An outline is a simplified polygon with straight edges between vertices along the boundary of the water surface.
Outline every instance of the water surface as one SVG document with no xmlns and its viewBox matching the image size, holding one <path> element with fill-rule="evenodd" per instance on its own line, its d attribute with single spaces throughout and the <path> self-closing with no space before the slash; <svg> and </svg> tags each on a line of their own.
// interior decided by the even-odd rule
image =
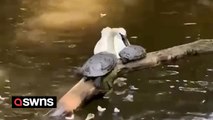
<svg viewBox="0 0 213 120">
<path fill-rule="evenodd" d="M 0 120 L 34 120 L 41 119 L 41 116 L 49 110 L 47 109 L 11 109 L 9 98 L 13 95 L 55 95 L 59 98 L 76 83 L 80 79 L 73 74 L 77 66 L 81 66 L 92 54 L 94 45 L 100 37 L 100 32 L 102 28 L 107 26 L 114 27 L 124 27 L 127 31 L 130 42 L 144 46 L 148 52 L 162 49 L 190 42 L 195 41 L 201 38 L 213 38 L 212 29 L 213 31 L 213 11 L 212 7 L 213 3 L 209 0 L 189 0 L 185 1 L 181 0 L 120 0 L 116 1 L 110 0 L 102 0 L 104 1 L 93 0 L 86 2 L 82 0 L 76 0 L 59 2 L 59 0 L 53 1 L 49 0 L 45 1 L 39 0 L 35 1 L 31 0 L 0 0 L 0 51 L 1 55 L 0 60 L 0 96 L 7 99 L 0 101 Z M 109 100 L 99 99 L 92 102 L 76 113 L 79 119 L 85 119 L 88 113 L 95 113 L 96 119 L 105 120 L 113 119 L 116 120 L 170 120 L 213 119 L 213 80 L 213 55 L 203 55 L 187 58 L 171 64 L 119 75 L 128 79 L 127 85 L 120 87 L 115 86 L 115 91 L 112 95 Z M 99 115 L 97 109 L 98 105 L 108 108 L 103 114 Z M 127 95 L 133 95 L 133 101 L 126 101 L 124 100 Z M 115 107 L 120 108 L 120 113 L 116 115 L 112 113 Z M 135 86 L 139 90 L 131 90 L 129 86 Z"/>
</svg>

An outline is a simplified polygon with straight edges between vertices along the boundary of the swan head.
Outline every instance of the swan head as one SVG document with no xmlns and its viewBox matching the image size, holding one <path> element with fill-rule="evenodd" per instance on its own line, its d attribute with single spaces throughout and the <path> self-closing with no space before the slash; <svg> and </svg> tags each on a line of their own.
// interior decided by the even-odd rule
<svg viewBox="0 0 213 120">
<path fill-rule="evenodd" d="M 114 37 L 118 36 L 116 37 L 122 37 L 120 36 L 125 37 L 127 36 L 127 33 L 125 29 L 123 28 L 114 28 L 106 27 L 104 28 L 103 28 L 101 32 L 103 38 L 104 37 L 111 35 L 109 36 Z M 111 40 L 113 39 L 108 39 Z"/>
<path fill-rule="evenodd" d="M 117 38 L 117 40 L 122 40 L 123 44 L 125 44 L 125 46 L 131 45 L 130 44 L 127 38 L 127 33 L 125 29 L 123 28 L 113 28 L 113 29 L 116 34 L 115 38 Z M 120 42 L 120 44 L 121 44 L 121 43 Z"/>
<path fill-rule="evenodd" d="M 125 29 L 123 28 L 112 28 L 112 29 L 115 33 L 120 34 L 126 37 L 127 35 L 127 33 Z"/>
<path fill-rule="evenodd" d="M 101 34 L 101 38 L 96 44 L 94 50 L 94 54 L 96 54 L 100 52 L 104 52 L 103 51 L 115 54 L 118 57 L 116 58 L 120 58 L 119 56 L 119 52 L 128 45 L 125 44 L 129 44 L 129 42 L 127 38 L 127 33 L 125 29 L 123 28 L 114 28 L 106 27 L 102 29 Z"/>
</svg>

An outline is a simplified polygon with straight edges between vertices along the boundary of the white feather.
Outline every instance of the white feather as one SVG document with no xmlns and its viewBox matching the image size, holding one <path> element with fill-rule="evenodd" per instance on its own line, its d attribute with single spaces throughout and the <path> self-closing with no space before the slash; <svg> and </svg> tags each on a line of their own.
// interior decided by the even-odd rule
<svg viewBox="0 0 213 120">
<path fill-rule="evenodd" d="M 120 35 L 119 34 L 115 36 L 114 39 L 114 47 L 117 58 L 120 58 L 119 54 L 121 50 L 122 50 L 126 47 Z"/>
<path fill-rule="evenodd" d="M 101 32 L 101 36 L 100 40 L 96 43 L 94 50 L 94 54 L 96 54 L 102 52 L 108 52 L 116 55 L 118 59 L 119 58 L 120 58 L 119 54 L 121 50 L 125 48 L 126 46 L 123 41 L 121 36 L 118 34 L 120 33 L 126 36 L 126 30 L 123 28 L 113 28 L 108 27 L 104 28 Z M 128 40 L 127 42 L 129 42 Z"/>
<path fill-rule="evenodd" d="M 107 45 L 106 41 L 105 41 L 101 39 L 96 43 L 94 50 L 94 54 L 96 54 L 107 50 L 107 48 L 106 43 Z"/>
<path fill-rule="evenodd" d="M 113 38 L 114 40 L 114 33 L 111 28 L 107 27 L 105 28 L 101 31 L 101 36 L 100 40 L 96 43 L 94 50 L 94 54 L 96 54 L 102 52 L 109 52 L 113 54 L 115 54 L 114 45 L 113 40 L 114 42 Z"/>
</svg>

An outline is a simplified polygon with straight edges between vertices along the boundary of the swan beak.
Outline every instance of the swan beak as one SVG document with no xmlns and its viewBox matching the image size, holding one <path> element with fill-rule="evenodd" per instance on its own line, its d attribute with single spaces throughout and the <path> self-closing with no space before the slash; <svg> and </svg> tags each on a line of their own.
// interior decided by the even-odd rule
<svg viewBox="0 0 213 120">
<path fill-rule="evenodd" d="M 127 36 L 123 35 L 124 34 L 119 33 L 121 37 L 123 42 L 125 45 L 125 46 L 129 46 L 130 44 L 128 40 Z"/>
</svg>

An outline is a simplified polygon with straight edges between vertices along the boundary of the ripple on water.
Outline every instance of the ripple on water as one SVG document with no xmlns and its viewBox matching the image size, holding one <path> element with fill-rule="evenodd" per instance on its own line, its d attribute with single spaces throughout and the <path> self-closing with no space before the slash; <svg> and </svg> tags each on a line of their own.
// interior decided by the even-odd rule
<svg viewBox="0 0 213 120">
<path fill-rule="evenodd" d="M 203 87 L 205 87 L 209 85 L 209 82 L 207 81 L 196 81 L 194 82 Z"/>
<path fill-rule="evenodd" d="M 69 61 L 73 58 L 69 57 L 62 58 L 65 60 L 69 60 Z"/>
<path fill-rule="evenodd" d="M 59 79 L 63 79 L 66 78 L 66 75 L 62 74 L 54 76 Z"/>
<path fill-rule="evenodd" d="M 71 49 L 76 47 L 76 44 L 71 44 L 67 46 L 69 47 L 67 48 L 71 48 Z"/>
<path fill-rule="evenodd" d="M 134 96 L 132 94 L 128 94 L 127 96 L 123 98 L 123 101 L 128 102 L 134 102 L 134 98 L 133 100 Z"/>
<path fill-rule="evenodd" d="M 127 81 L 127 78 L 121 77 L 119 77 L 115 80 L 114 80 L 113 84 L 117 85 L 118 87 L 122 87 L 128 84 L 124 81 Z"/>
<path fill-rule="evenodd" d="M 53 43 L 57 44 L 66 43 L 66 40 L 56 40 L 51 42 L 53 42 Z"/>
<path fill-rule="evenodd" d="M 158 96 L 159 96 L 171 94 L 171 92 L 160 92 L 155 95 Z"/>
<path fill-rule="evenodd" d="M 208 68 L 207 71 L 209 72 L 213 72 L 213 69 Z"/>
<path fill-rule="evenodd" d="M 127 89 L 120 91 L 115 91 L 113 92 L 117 95 L 122 95 L 126 93 L 127 91 Z"/>
<path fill-rule="evenodd" d="M 53 84 L 50 86 L 54 87 L 58 87 L 60 85 L 56 84 Z"/>
<path fill-rule="evenodd" d="M 4 94 L 9 95 L 10 95 L 10 92 L 9 91 L 5 91 Z"/>
<path fill-rule="evenodd" d="M 154 84 L 165 83 L 165 80 L 149 80 L 149 83 Z"/>
<path fill-rule="evenodd" d="M 166 83 L 170 83 L 174 81 L 179 82 L 179 80 L 173 80 L 165 79 L 167 80 L 158 79 L 160 80 L 156 79 L 152 79 L 154 80 L 148 80 L 149 83 L 154 84 L 159 84 Z"/>
<path fill-rule="evenodd" d="M 160 71 L 158 74 L 159 77 L 172 76 L 178 75 L 180 73 L 178 71 L 170 70 L 166 70 L 164 71 Z"/>
<path fill-rule="evenodd" d="M 187 116 L 188 115 L 201 116 L 207 116 L 207 113 L 194 112 L 186 112 Z"/>
<path fill-rule="evenodd" d="M 179 68 L 179 65 L 167 65 L 167 67 L 172 68 Z"/>
<path fill-rule="evenodd" d="M 173 88 L 175 88 L 175 86 L 173 85 L 168 86 L 172 89 Z"/>
<path fill-rule="evenodd" d="M 9 79 L 5 79 L 5 82 L 8 83 L 11 81 Z"/>
<path fill-rule="evenodd" d="M 135 85 L 131 85 L 129 86 L 130 90 L 134 90 L 135 91 L 140 89 L 134 86 Z"/>
<path fill-rule="evenodd" d="M 181 91 L 188 92 L 192 92 L 205 93 L 207 92 L 205 89 L 201 88 L 188 87 L 184 87 L 180 86 L 179 89 Z"/>
<path fill-rule="evenodd" d="M 5 89 L 11 89 L 11 87 L 9 86 L 4 86 Z"/>
</svg>

